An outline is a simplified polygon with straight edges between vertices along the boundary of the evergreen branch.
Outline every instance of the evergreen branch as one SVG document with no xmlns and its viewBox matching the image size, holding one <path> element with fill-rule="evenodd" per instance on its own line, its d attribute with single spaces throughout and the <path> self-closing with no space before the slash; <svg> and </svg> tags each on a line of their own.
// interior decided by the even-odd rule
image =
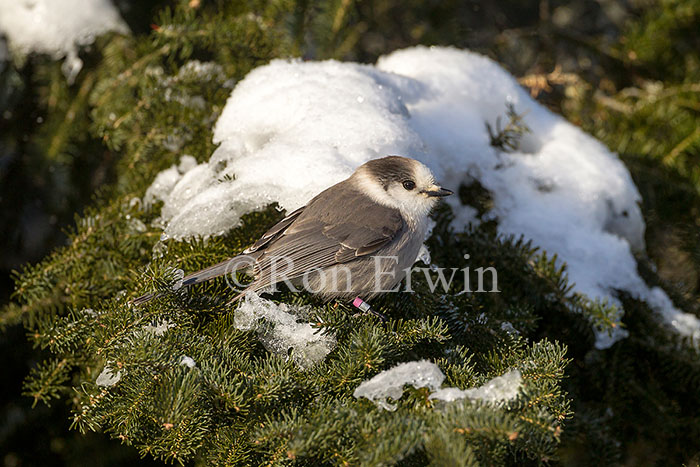
<svg viewBox="0 0 700 467">
<path fill-rule="evenodd" d="M 335 13 L 331 30 L 336 35 L 340 30 L 340 28 L 344 25 L 347 12 L 350 6 L 354 0 L 341 0 L 340 4 Z"/>
<path fill-rule="evenodd" d="M 661 159 L 661 163 L 668 165 L 674 165 L 677 157 L 689 147 L 694 144 L 700 141 L 700 127 L 696 127 L 694 131 L 677 144 L 665 155 Z"/>
<path fill-rule="evenodd" d="M 166 56 L 170 51 L 171 46 L 166 44 L 145 55 L 137 60 L 113 79 L 109 81 L 109 86 L 102 90 L 101 94 L 93 104 L 96 107 L 100 107 L 106 104 L 108 99 L 112 97 L 111 91 L 113 91 L 119 86 L 123 85 L 125 81 L 138 76 L 147 65 L 153 62 L 156 58 Z"/>
<path fill-rule="evenodd" d="M 44 362 L 32 370 L 29 380 L 26 381 L 23 387 L 23 395 L 29 396 L 33 398 L 32 408 L 40 401 L 48 405 L 51 399 L 58 398 L 61 393 L 64 389 L 62 385 L 68 380 L 70 368 L 68 360 L 64 358 L 59 360 L 52 360 Z"/>
<path fill-rule="evenodd" d="M 69 136 L 69 129 L 74 123 L 76 116 L 80 116 L 87 112 L 88 100 L 88 96 L 94 85 L 95 81 L 95 73 L 88 71 L 84 76 L 80 87 L 76 96 L 72 101 L 64 116 L 59 127 L 55 132 L 53 137 L 48 145 L 46 154 L 48 159 L 55 159 L 63 149 L 67 143 Z"/>
<path fill-rule="evenodd" d="M 522 136 L 531 131 L 527 125 L 523 122 L 524 114 L 518 114 L 515 110 L 513 103 L 506 103 L 507 111 L 508 123 L 501 129 L 501 120 L 499 116 L 496 121 L 495 130 L 487 121 L 485 124 L 490 140 L 490 145 L 504 152 L 513 152 L 518 150 Z"/>
</svg>

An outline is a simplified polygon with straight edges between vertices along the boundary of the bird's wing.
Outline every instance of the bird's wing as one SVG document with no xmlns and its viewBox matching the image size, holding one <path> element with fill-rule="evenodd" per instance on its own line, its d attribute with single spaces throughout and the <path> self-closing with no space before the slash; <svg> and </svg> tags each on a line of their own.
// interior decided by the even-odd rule
<svg viewBox="0 0 700 467">
<path fill-rule="evenodd" d="M 263 248 L 284 233 L 287 228 L 298 218 L 305 208 L 304 206 L 299 208 L 288 215 L 271 228 L 259 239 L 252 245 L 243 252 L 246 254 L 251 253 Z"/>
<path fill-rule="evenodd" d="M 324 235 L 338 242 L 340 246 L 335 256 L 336 263 L 344 263 L 357 257 L 373 254 L 394 239 L 403 227 L 403 220 L 398 212 L 386 212 L 380 223 L 359 225 L 349 222 L 325 226 L 323 230 Z"/>
<path fill-rule="evenodd" d="M 264 287 L 271 283 L 273 273 L 292 279 L 300 276 L 314 268 L 324 268 L 347 262 L 359 257 L 369 255 L 376 252 L 396 238 L 406 227 L 402 217 L 398 210 L 379 205 L 364 194 L 342 185 L 334 187 L 332 193 L 323 192 L 309 203 L 301 214 L 282 232 L 272 241 L 267 244 L 262 256 L 257 261 L 254 269 L 257 286 Z"/>
</svg>

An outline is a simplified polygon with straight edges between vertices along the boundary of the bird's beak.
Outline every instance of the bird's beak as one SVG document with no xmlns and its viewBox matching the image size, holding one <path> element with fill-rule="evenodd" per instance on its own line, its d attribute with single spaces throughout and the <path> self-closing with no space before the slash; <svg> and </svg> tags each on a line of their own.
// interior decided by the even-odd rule
<svg viewBox="0 0 700 467">
<path fill-rule="evenodd" d="M 453 194 L 454 193 L 450 190 L 437 186 L 436 186 L 432 188 L 434 189 L 428 190 L 423 190 L 422 193 L 423 193 L 430 197 L 445 197 Z"/>
</svg>

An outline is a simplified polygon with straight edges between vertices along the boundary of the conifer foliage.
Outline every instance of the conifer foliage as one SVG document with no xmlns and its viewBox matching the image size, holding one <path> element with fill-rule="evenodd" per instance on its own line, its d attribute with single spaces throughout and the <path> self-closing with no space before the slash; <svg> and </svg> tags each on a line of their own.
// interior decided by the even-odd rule
<svg viewBox="0 0 700 467">
<path fill-rule="evenodd" d="M 232 88 L 248 71 L 277 57 L 304 56 L 324 58 L 366 54 L 359 37 L 398 2 L 380 2 L 385 10 L 370 12 L 362 2 L 330 1 L 319 7 L 304 1 L 204 2 L 189 0 L 161 9 L 149 34 L 111 35 L 101 38 L 73 88 L 58 100 L 80 109 L 75 126 L 57 127 L 52 144 L 59 165 L 70 172 L 81 159 L 64 155 L 72 148 L 100 147 L 109 179 L 68 232 L 68 242 L 35 265 L 25 266 L 15 276 L 14 301 L 3 308 L 0 323 L 5 327 L 21 324 L 45 357 L 26 378 L 23 392 L 37 404 L 70 401 L 74 430 L 103 432 L 147 456 L 171 463 L 213 465 L 485 465 L 557 463 L 612 464 L 648 453 L 671 462 L 697 462 L 700 449 L 700 356 L 696 345 L 666 330 L 646 304 L 621 295 L 626 314 L 620 323 L 614 309 L 573 292 L 565 271 L 551 255 L 522 238 L 498 236 L 493 220 L 465 232 L 452 230 L 450 209 L 443 206 L 434 215 L 436 226 L 428 243 L 435 264 L 463 269 L 466 254 L 470 264 L 496 268 L 500 293 L 464 293 L 459 275 L 446 293 L 431 292 L 431 277 L 414 275 L 413 293 L 390 294 L 372 303 L 387 319 L 361 314 L 344 303 L 323 303 L 311 294 L 280 291 L 270 299 L 293 306 L 319 335 L 331 336 L 335 343 L 328 356 L 311 365 L 301 365 L 296 350 L 271 351 L 260 338 L 270 324 L 263 320 L 247 331 L 235 322 L 234 294 L 221 279 L 186 289 L 177 287 L 182 271 L 194 271 L 238 254 L 284 214 L 275 206 L 244 216 L 241 224 L 222 236 L 184 241 L 161 240 L 160 205 L 144 203 L 144 193 L 156 175 L 188 153 L 202 163 L 213 153 L 212 128 Z M 698 311 L 699 271 L 700 182 L 696 171 L 700 49 L 671 51 L 685 59 L 687 74 L 672 74 L 667 85 L 652 84 L 654 66 L 670 64 L 669 52 L 646 42 L 644 24 L 672 35 L 700 23 L 700 8 L 692 2 L 661 1 L 659 12 L 638 16 L 618 57 L 643 86 L 619 80 L 615 95 L 588 100 L 596 85 L 581 79 L 566 83 L 562 111 L 620 152 L 640 184 L 653 241 L 650 258 L 637 258 L 646 281 L 664 286 L 687 311 Z M 516 398 L 498 403 L 467 399 L 449 404 L 429 397 L 429 388 L 405 387 L 392 412 L 352 394 L 360 383 L 400 363 L 424 359 L 435 363 L 446 376 L 444 387 L 471 389 L 516 368 L 523 378 Z M 512 151 L 527 131 L 512 108 L 496 128 L 488 128 L 495 148 Z M 459 194 L 482 214 L 489 210 L 491 195 L 478 182 L 460 187 Z M 624 325 L 630 336 L 606 350 L 595 349 L 592 325 L 604 331 Z M 656 272 L 650 260 L 661 263 L 671 249 L 688 265 L 680 272 L 668 266 Z M 674 138 L 657 138 L 643 132 L 650 119 L 661 122 L 657 130 Z M 159 296 L 139 308 L 129 303 L 131 299 L 156 290 Z M 677 234 L 669 245 L 658 232 L 669 222 Z M 450 42 L 451 28 L 442 36 L 432 28 L 433 40 Z M 672 23 L 680 9 L 685 23 Z M 672 189 L 658 180 L 678 180 Z"/>
</svg>

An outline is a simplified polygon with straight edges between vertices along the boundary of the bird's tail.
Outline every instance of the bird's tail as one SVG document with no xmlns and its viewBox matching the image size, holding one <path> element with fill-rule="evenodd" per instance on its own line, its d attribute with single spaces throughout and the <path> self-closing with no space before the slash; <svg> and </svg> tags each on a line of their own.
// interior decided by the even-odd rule
<svg viewBox="0 0 700 467">
<path fill-rule="evenodd" d="M 182 279 L 182 286 L 189 286 L 193 285 L 240 270 L 248 268 L 254 265 L 255 261 L 261 256 L 261 252 L 253 252 L 253 253 L 241 255 L 231 258 L 219 263 L 186 276 Z M 160 294 L 153 292 L 141 296 L 134 299 L 131 303 L 138 306 L 160 295 Z"/>
</svg>

